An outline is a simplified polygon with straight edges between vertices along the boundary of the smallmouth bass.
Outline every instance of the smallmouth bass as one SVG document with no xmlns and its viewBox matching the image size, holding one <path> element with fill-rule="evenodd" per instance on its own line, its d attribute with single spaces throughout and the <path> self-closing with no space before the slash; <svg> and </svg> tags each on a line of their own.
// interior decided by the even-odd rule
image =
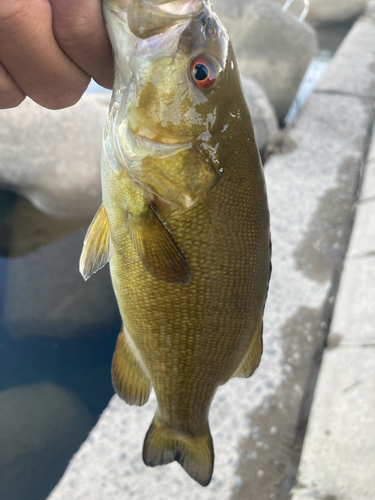
<svg viewBox="0 0 375 500">
<path fill-rule="evenodd" d="M 88 231 L 81 256 L 80 271 L 86 280 L 110 261 L 111 276 L 123 323 L 113 359 L 112 378 L 117 394 L 129 404 L 145 405 L 154 386 L 159 406 L 144 442 L 143 458 L 146 465 L 155 466 L 178 461 L 190 476 L 205 487 L 212 478 L 214 454 L 208 419 L 211 402 L 218 387 L 233 377 L 250 377 L 259 364 L 262 352 L 263 311 L 269 282 L 271 258 L 269 216 L 263 171 L 254 137 L 251 119 L 243 96 L 234 53 L 227 32 L 206 0 L 133 0 L 126 10 L 118 0 L 103 0 L 103 9 L 115 57 L 115 82 L 110 109 L 103 136 L 102 169 L 103 202 Z"/>
</svg>

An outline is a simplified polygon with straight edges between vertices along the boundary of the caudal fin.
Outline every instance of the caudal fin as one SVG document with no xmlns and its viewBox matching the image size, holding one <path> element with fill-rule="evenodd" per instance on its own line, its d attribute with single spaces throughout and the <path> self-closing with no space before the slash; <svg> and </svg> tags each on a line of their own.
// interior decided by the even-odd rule
<svg viewBox="0 0 375 500">
<path fill-rule="evenodd" d="M 191 477 L 203 486 L 206 486 L 210 483 L 213 471 L 214 457 L 213 443 L 209 428 L 204 436 L 193 438 L 177 433 L 162 426 L 154 419 L 145 437 L 143 452 L 143 459 L 145 464 L 152 467 L 167 464 L 177 460 L 180 464 Z"/>
</svg>

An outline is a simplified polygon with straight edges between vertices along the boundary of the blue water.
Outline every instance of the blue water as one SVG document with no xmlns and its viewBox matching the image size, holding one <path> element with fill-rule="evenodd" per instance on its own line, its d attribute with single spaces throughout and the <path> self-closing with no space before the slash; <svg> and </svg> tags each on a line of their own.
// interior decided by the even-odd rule
<svg viewBox="0 0 375 500">
<path fill-rule="evenodd" d="M 28 202 L 13 194 L 0 191 L 0 430 L 0 500 L 44 500 L 62 475 L 72 455 L 76 452 L 114 393 L 111 381 L 111 362 L 121 323 L 107 268 L 85 283 L 78 271 L 78 261 L 88 223 L 64 222 L 42 214 Z M 43 421 L 40 426 L 36 420 L 40 412 L 56 416 L 60 413 L 67 418 L 67 430 L 54 433 L 55 423 Z M 46 384 L 56 396 L 52 401 L 36 399 L 33 404 L 33 394 L 38 395 L 38 384 Z M 71 406 L 68 410 L 57 405 L 65 404 L 61 394 L 68 396 Z M 27 397 L 21 400 L 15 388 L 23 388 Z M 66 421 L 62 420 L 58 425 L 64 427 Z M 7 434 L 15 441 L 9 442 Z M 44 404 L 42 409 L 35 406 Z"/>
</svg>

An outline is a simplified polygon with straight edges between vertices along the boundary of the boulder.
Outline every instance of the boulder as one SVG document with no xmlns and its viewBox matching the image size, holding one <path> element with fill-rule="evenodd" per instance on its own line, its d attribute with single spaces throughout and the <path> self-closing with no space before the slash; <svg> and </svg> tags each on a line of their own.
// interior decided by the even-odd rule
<svg viewBox="0 0 375 500">
<path fill-rule="evenodd" d="M 310 23 L 314 25 L 343 22 L 353 20 L 364 12 L 364 11 L 369 0 L 309 0 L 310 5 L 306 20 Z M 243 15 L 247 7 L 252 4 L 263 2 L 269 0 L 233 0 L 231 3 L 226 0 L 212 0 L 212 4 L 219 15 L 225 15 L 231 17 L 239 17 Z M 303 0 L 295 0 L 289 8 L 289 11 L 299 17 L 303 12 L 305 5 Z M 286 0 L 271 0 L 282 7 L 286 4 Z"/>
<path fill-rule="evenodd" d="M 0 498 L 12 500 L 39 500 L 46 497 L 61 477 L 71 457 L 77 450 L 87 435 L 93 425 L 93 421 L 87 409 L 74 395 L 61 387 L 44 381 L 43 383 L 4 390 L 0 394 Z"/>
<path fill-rule="evenodd" d="M 229 3 L 228 0 L 211 0 L 211 3 L 214 10 L 219 16 L 224 23 L 222 16 L 227 16 L 230 18 L 238 18 L 243 15 L 244 11 L 249 4 L 254 2 L 256 0 L 233 0 Z"/>
<path fill-rule="evenodd" d="M 366 7 L 368 0 L 310 0 L 310 8 L 306 20 L 314 25 L 326 24 L 343 22 L 353 20 L 362 14 Z M 295 8 L 297 9 L 297 4 L 302 3 L 301 0 L 293 2 L 296 4 Z M 299 7 L 299 12 L 302 10 Z"/>
<path fill-rule="evenodd" d="M 101 143 L 102 132 L 109 105 L 109 94 L 102 93 L 85 95 L 75 106 L 61 110 L 48 110 L 27 99 L 17 108 L 1 110 L 0 115 L 0 187 L 14 191 L 26 197 L 43 212 L 60 217 L 75 218 L 92 218 L 101 202 L 100 167 Z"/>
<path fill-rule="evenodd" d="M 271 2 L 254 3 L 248 7 L 244 16 L 233 34 L 233 42 L 242 76 L 254 79 L 265 91 L 276 111 L 279 121 L 283 120 L 286 115 L 309 65 L 317 50 L 317 39 L 314 30 L 305 23 L 298 23 L 295 16 L 288 13 L 284 14 L 279 6 Z"/>
<path fill-rule="evenodd" d="M 263 153 L 268 143 L 269 139 L 275 135 L 278 131 L 278 126 L 276 114 L 267 96 L 261 87 L 253 80 L 242 76 L 242 83 L 244 95 L 250 112 L 254 128 L 255 138 L 260 152 Z"/>
</svg>

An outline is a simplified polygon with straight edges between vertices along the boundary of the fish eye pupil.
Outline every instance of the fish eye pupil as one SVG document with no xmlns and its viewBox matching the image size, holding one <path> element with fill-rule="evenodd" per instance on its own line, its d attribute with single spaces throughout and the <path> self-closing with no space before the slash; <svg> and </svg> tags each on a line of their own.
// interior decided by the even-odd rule
<svg viewBox="0 0 375 500">
<path fill-rule="evenodd" d="M 199 63 L 195 65 L 194 74 L 196 80 L 201 81 L 202 81 L 206 80 L 209 74 L 209 72 L 208 67 L 203 64 Z"/>
</svg>

